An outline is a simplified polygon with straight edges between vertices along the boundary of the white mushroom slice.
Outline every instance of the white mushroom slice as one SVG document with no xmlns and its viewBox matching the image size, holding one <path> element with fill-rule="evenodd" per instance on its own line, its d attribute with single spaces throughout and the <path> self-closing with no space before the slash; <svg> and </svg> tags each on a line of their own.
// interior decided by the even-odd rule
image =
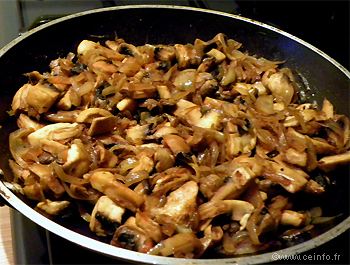
<svg viewBox="0 0 350 265">
<path fill-rule="evenodd" d="M 72 175 L 79 177 L 83 175 L 85 173 L 89 171 L 90 161 L 91 161 L 89 152 L 88 152 L 80 139 L 74 139 L 73 143 L 68 151 L 67 157 L 67 161 L 63 166 L 64 169 L 67 174 Z"/>
<path fill-rule="evenodd" d="M 117 107 L 119 111 L 123 111 L 128 110 L 128 111 L 133 112 L 137 107 L 137 101 L 135 99 L 129 98 L 125 98 L 123 99 L 117 103 L 116 107 Z"/>
<path fill-rule="evenodd" d="M 37 205 L 37 207 L 43 210 L 49 214 L 52 215 L 57 215 L 70 205 L 70 202 L 68 201 L 52 201 L 48 199 L 47 199 L 43 202 L 39 202 Z"/>
<path fill-rule="evenodd" d="M 96 203 L 92 212 L 89 226 L 91 231 L 95 232 L 100 236 L 106 236 L 106 232 L 104 230 L 102 225 L 98 219 L 96 217 L 97 214 L 102 216 L 112 222 L 116 223 L 121 224 L 122 220 L 122 217 L 125 211 L 125 208 L 121 207 L 111 200 L 109 197 L 105 196 L 101 196 Z"/>
<path fill-rule="evenodd" d="M 290 210 L 283 210 L 282 213 L 280 223 L 283 225 L 291 225 L 295 227 L 299 227 L 305 220 L 306 219 L 306 215 L 305 214 Z"/>
<path fill-rule="evenodd" d="M 170 149 L 175 156 L 176 156 L 180 153 L 184 154 L 188 154 L 192 151 L 191 150 L 189 146 L 185 140 L 181 137 L 177 135 L 164 135 L 163 137 L 164 141 L 166 144 Z"/>
<path fill-rule="evenodd" d="M 96 48 L 97 45 L 98 44 L 92 41 L 87 40 L 83 40 L 78 46 L 77 49 L 77 53 L 80 54 L 85 55 L 88 51 L 93 49 Z"/>
<path fill-rule="evenodd" d="M 152 138 L 157 138 L 155 139 L 161 138 L 166 135 L 173 134 L 177 134 L 178 132 L 178 130 L 170 125 L 170 123 L 168 123 L 163 126 L 159 126 L 156 131 L 152 136 Z"/>
<path fill-rule="evenodd" d="M 157 88 L 158 93 L 161 99 L 167 99 L 171 98 L 171 94 L 168 87 L 164 85 L 158 85 Z"/>
<path fill-rule="evenodd" d="M 219 112 L 218 112 L 213 109 L 211 109 L 203 115 L 200 106 L 186 100 L 181 99 L 176 104 L 177 108 L 174 113 L 174 115 L 179 117 L 181 119 L 186 121 L 191 125 L 193 125 L 204 128 L 208 128 L 217 129 L 220 123 L 220 118 L 219 120 L 220 115 Z"/>
</svg>

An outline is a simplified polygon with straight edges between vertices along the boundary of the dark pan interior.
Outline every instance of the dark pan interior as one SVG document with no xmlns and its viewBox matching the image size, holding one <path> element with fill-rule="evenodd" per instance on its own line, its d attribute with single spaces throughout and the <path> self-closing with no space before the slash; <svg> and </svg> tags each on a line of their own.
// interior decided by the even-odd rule
<svg viewBox="0 0 350 265">
<path fill-rule="evenodd" d="M 64 57 L 70 52 L 75 52 L 78 45 L 83 39 L 88 39 L 102 42 L 107 39 L 114 39 L 116 34 L 127 42 L 137 45 L 150 44 L 158 44 L 193 43 L 197 37 L 205 41 L 212 38 L 218 33 L 222 33 L 244 44 L 242 50 L 272 60 L 285 61 L 284 66 L 292 69 L 308 80 L 308 87 L 311 99 L 320 102 L 325 98 L 329 99 L 335 106 L 338 113 L 349 115 L 349 77 L 339 68 L 333 62 L 314 50 L 290 37 L 256 24 L 224 15 L 220 15 L 209 12 L 200 12 L 191 10 L 171 8 L 131 8 L 129 9 L 111 9 L 74 17 L 49 26 L 30 34 L 14 45 L 0 57 L 0 86 L 1 90 L 0 105 L 0 123 L 3 127 L 0 132 L 0 139 L 2 143 L 0 149 L 0 166 L 5 173 L 5 179 L 10 180 L 11 176 L 7 163 L 9 157 L 8 142 L 8 133 L 16 129 L 15 119 L 8 116 L 7 112 L 10 108 L 11 100 L 15 93 L 28 79 L 22 74 L 36 70 L 40 72 L 50 71 L 48 66 L 50 61 L 59 57 Z M 330 190 L 329 194 L 321 200 L 330 215 L 343 213 L 343 220 L 349 215 L 349 169 L 345 168 L 335 174 L 333 178 L 337 183 L 336 188 Z M 89 230 L 87 226 L 82 226 L 78 223 L 60 219 L 55 221 L 77 232 L 96 238 Z"/>
</svg>

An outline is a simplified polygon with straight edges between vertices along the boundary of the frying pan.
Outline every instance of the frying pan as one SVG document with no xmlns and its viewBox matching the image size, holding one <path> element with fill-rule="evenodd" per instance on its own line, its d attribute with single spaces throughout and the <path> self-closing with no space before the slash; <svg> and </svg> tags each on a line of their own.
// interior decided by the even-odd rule
<svg viewBox="0 0 350 265">
<path fill-rule="evenodd" d="M 2 127 L 0 134 L 0 167 L 4 173 L 0 182 L 0 193 L 5 202 L 36 223 L 51 232 L 92 251 L 118 259 L 130 262 L 157 264 L 213 264 L 232 264 L 237 263 L 244 264 L 265 263 L 275 260 L 272 252 L 243 257 L 218 259 L 214 261 L 214 256 L 207 259 L 186 260 L 142 254 L 108 245 L 90 231 L 86 223 L 79 218 L 63 219 L 45 215 L 34 210 L 34 203 L 8 189 L 4 183 L 12 180 L 12 174 L 7 161 L 11 157 L 8 147 L 8 137 L 10 132 L 16 129 L 16 120 L 5 112 L 10 109 L 12 98 L 16 92 L 28 79 L 22 74 L 36 70 L 40 72 L 50 71 L 48 66 L 51 60 L 65 56 L 70 52 L 75 52 L 78 45 L 84 38 L 102 42 L 107 39 L 114 39 L 115 35 L 135 45 L 158 44 L 193 43 L 195 39 L 210 40 L 218 33 L 224 33 L 230 38 L 243 43 L 243 50 L 271 60 L 285 61 L 283 66 L 293 69 L 299 78 L 302 89 L 308 93 L 309 100 L 320 102 L 325 98 L 329 99 L 335 106 L 337 113 L 349 115 L 349 83 L 350 73 L 337 62 L 313 46 L 285 32 L 262 23 L 238 16 L 215 11 L 186 7 L 158 5 L 140 5 L 136 6 L 123 6 L 93 10 L 72 15 L 53 21 L 30 31 L 11 42 L 0 51 L 0 85 L 1 89 L 0 108 L 0 123 Z M 330 188 L 326 196 L 317 202 L 325 209 L 324 216 L 342 215 L 337 223 L 321 232 L 319 236 L 291 247 L 276 251 L 277 255 L 291 255 L 304 252 L 320 245 L 343 233 L 350 227 L 349 206 L 349 167 L 340 169 L 330 178 L 337 183 Z"/>
</svg>

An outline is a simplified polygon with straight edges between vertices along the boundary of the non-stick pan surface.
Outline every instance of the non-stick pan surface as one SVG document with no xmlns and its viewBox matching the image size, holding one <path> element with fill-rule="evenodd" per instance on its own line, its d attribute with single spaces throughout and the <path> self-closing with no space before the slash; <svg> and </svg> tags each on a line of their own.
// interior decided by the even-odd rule
<svg viewBox="0 0 350 265">
<path fill-rule="evenodd" d="M 118 7 L 94 10 L 65 17 L 39 27 L 25 34 L 4 47 L 0 52 L 0 123 L 3 127 L 0 132 L 0 166 L 4 173 L 3 180 L 10 181 L 12 176 L 8 166 L 9 153 L 8 146 L 8 133 L 16 129 L 15 119 L 7 115 L 13 95 L 28 79 L 22 74 L 36 70 L 40 72 L 50 71 L 48 66 L 51 60 L 65 56 L 70 52 L 75 52 L 78 44 L 84 39 L 88 39 L 102 42 L 108 39 L 114 39 L 116 35 L 135 45 L 158 44 L 193 43 L 195 39 L 210 40 L 218 33 L 224 33 L 230 38 L 243 43 L 243 50 L 271 60 L 285 61 L 284 66 L 293 69 L 300 78 L 302 87 L 309 95 L 311 100 L 322 101 L 325 97 L 334 104 L 338 113 L 349 115 L 349 72 L 335 61 L 314 47 L 286 33 L 261 23 L 240 17 L 214 11 L 172 6 L 123 6 Z M 179 264 L 179 259 L 151 256 L 113 247 L 101 242 L 100 238 L 90 232 L 86 223 L 80 219 L 58 219 L 43 216 L 32 209 L 34 204 L 19 196 L 16 196 L 0 182 L 0 192 L 7 202 L 30 219 L 46 229 L 93 251 L 113 257 L 139 263 Z M 342 213 L 342 222 L 329 231 L 313 239 L 276 253 L 293 254 L 302 252 L 319 245 L 342 233 L 350 227 L 349 210 L 349 172 L 346 168 L 336 173 L 335 178 L 337 183 L 336 188 L 331 189 L 329 195 L 320 202 L 328 215 L 335 215 Z M 219 260 L 224 264 L 233 263 L 260 263 L 272 261 L 271 253 L 254 256 Z M 181 260 L 181 264 L 209 264 L 214 260 Z M 219 264 L 217 259 L 214 264 Z"/>
</svg>

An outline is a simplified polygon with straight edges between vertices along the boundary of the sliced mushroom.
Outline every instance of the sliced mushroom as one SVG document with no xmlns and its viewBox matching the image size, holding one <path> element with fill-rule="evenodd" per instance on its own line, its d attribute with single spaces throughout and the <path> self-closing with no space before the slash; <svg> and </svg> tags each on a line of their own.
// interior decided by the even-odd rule
<svg viewBox="0 0 350 265">
<path fill-rule="evenodd" d="M 165 135 L 164 134 L 163 139 L 165 143 L 170 149 L 175 156 L 176 156 L 180 153 L 186 155 L 191 153 L 191 149 L 190 148 L 186 141 L 181 137 L 177 135 Z"/>
<path fill-rule="evenodd" d="M 142 142 L 145 138 L 146 140 L 147 134 L 148 134 L 150 125 L 148 124 L 144 125 L 136 125 L 127 129 L 126 132 L 126 139 L 129 140 L 134 143 L 138 143 L 142 144 Z"/>
<path fill-rule="evenodd" d="M 18 118 L 17 120 L 17 124 L 19 128 L 21 128 L 37 130 L 45 126 L 46 125 L 42 123 L 32 119 L 26 115 L 22 113 L 21 113 Z"/>
<path fill-rule="evenodd" d="M 104 227 L 104 224 L 109 223 L 109 225 L 112 225 L 112 230 L 114 226 L 114 231 L 122 222 L 122 218 L 126 208 L 121 207 L 114 202 L 107 196 L 101 196 L 96 203 L 92 212 L 89 226 L 91 231 L 95 233 L 100 236 L 107 236 L 109 227 Z"/>
<path fill-rule="evenodd" d="M 174 115 L 179 117 L 181 119 L 187 121 L 190 125 L 194 125 L 203 128 L 216 129 L 219 127 L 220 121 L 220 113 L 214 109 L 209 110 L 203 114 L 201 111 L 201 107 L 191 102 L 181 99 L 176 104 L 177 108 L 174 113 Z"/>
<path fill-rule="evenodd" d="M 39 208 L 51 215 L 57 215 L 59 214 L 66 208 L 70 205 L 70 202 L 68 201 L 52 201 L 48 199 L 44 200 L 46 201 L 40 202 L 37 205 L 38 209 Z"/>
<path fill-rule="evenodd" d="M 157 91 L 157 87 L 156 86 L 152 84 L 142 83 L 131 83 L 127 86 L 124 86 L 120 91 L 120 93 L 124 94 L 133 99 L 138 99 L 153 98 L 155 95 Z"/>
<path fill-rule="evenodd" d="M 17 115 L 21 112 L 25 112 L 31 117 L 39 118 L 41 114 L 47 112 L 55 102 L 58 97 L 60 93 L 53 85 L 47 84 L 37 83 L 36 85 L 26 84 L 19 89 L 16 93 L 13 99 L 12 104 L 12 110 L 15 115 Z"/>
<path fill-rule="evenodd" d="M 211 199 L 213 201 L 217 200 L 232 199 L 237 199 L 245 190 L 249 185 L 250 183 L 256 176 L 253 171 L 248 168 L 243 167 L 239 167 L 234 171 L 230 177 L 230 180 L 225 183 L 222 187 L 220 187 Z"/>
<path fill-rule="evenodd" d="M 280 222 L 283 225 L 291 225 L 295 227 L 297 227 L 301 226 L 306 219 L 306 215 L 302 213 L 290 210 L 283 210 Z"/>
<path fill-rule="evenodd" d="M 119 111 L 126 111 L 126 110 L 131 112 L 131 113 L 135 111 L 136 110 L 138 105 L 136 100 L 131 98 L 127 98 L 129 97 L 123 99 L 115 106 L 117 107 Z"/>
<path fill-rule="evenodd" d="M 168 149 L 164 148 L 158 148 L 154 155 L 155 169 L 156 167 L 157 172 L 162 172 L 174 166 L 175 162 L 175 158 Z"/>
<path fill-rule="evenodd" d="M 82 40 L 84 41 L 81 41 L 77 48 L 77 53 L 80 54 L 84 55 L 90 50 L 95 49 L 98 44 L 92 41 L 86 40 Z"/>
<path fill-rule="evenodd" d="M 93 188 L 94 188 L 108 196 L 109 198 L 117 204 L 134 212 L 141 206 L 144 201 L 143 197 L 136 193 L 136 192 L 129 188 L 119 181 L 116 178 L 113 174 L 107 171 L 99 171 L 92 174 L 90 178 L 90 182 Z"/>
<path fill-rule="evenodd" d="M 154 246 L 153 241 L 147 234 L 146 232 L 136 225 L 135 217 L 130 217 L 125 223 L 125 224 L 119 227 L 116 231 L 110 243 L 111 245 L 143 253 L 147 253 Z"/>
<path fill-rule="evenodd" d="M 101 108 L 89 108 L 85 110 L 81 112 L 80 112 L 76 119 L 76 122 L 81 123 L 92 123 L 92 122 L 94 118 L 103 117 L 108 117 L 113 116 L 109 111 Z"/>
<path fill-rule="evenodd" d="M 253 150 L 256 145 L 257 137 L 257 131 L 255 128 L 250 130 L 249 129 L 248 133 L 244 134 L 241 136 L 237 133 L 227 135 L 227 142 L 226 146 L 227 154 L 232 157 L 238 156 L 240 154 L 245 154 L 251 152 L 251 150 Z"/>
<path fill-rule="evenodd" d="M 197 257 L 198 253 L 202 248 L 202 245 L 200 241 L 195 234 L 177 234 L 173 236 L 166 239 L 160 243 L 157 247 L 160 249 L 159 254 L 162 256 L 172 256 L 180 258 L 181 257 L 185 257 L 185 255 L 193 254 L 192 255 L 193 258 Z M 151 253 L 153 252 L 148 252 Z"/>
<path fill-rule="evenodd" d="M 279 184 L 290 193 L 295 193 L 300 191 L 304 188 L 308 181 L 305 177 L 298 172 L 290 168 L 285 165 L 278 164 L 278 163 L 266 160 L 265 170 L 262 172 L 261 176 L 271 180 L 272 181 Z"/>
<path fill-rule="evenodd" d="M 187 224 L 188 220 L 187 218 L 193 214 L 196 207 L 196 200 L 199 189 L 197 183 L 193 181 L 188 181 L 180 187 L 170 193 L 167 197 L 167 202 L 163 207 L 159 209 L 159 217 L 163 215 L 163 219 L 166 223 L 170 222 L 174 222 L 180 225 Z"/>
<path fill-rule="evenodd" d="M 241 230 L 245 227 L 248 219 L 254 210 L 254 206 L 250 203 L 246 201 L 240 200 L 212 200 L 202 204 L 198 207 L 198 211 L 200 220 L 211 219 L 222 214 L 231 213 L 231 220 L 239 221 L 241 225 Z"/>
<path fill-rule="evenodd" d="M 135 221 L 136 225 L 142 229 L 146 232 L 148 236 L 154 240 L 154 242 L 160 242 L 164 237 L 164 236 L 161 230 L 161 226 L 156 222 L 149 217 L 143 212 L 139 211 L 137 211 L 135 217 Z"/>
<path fill-rule="evenodd" d="M 322 170 L 327 173 L 333 170 L 334 170 L 340 166 L 348 164 L 350 161 L 350 153 L 349 151 L 341 154 L 330 156 L 326 156 L 320 159 L 318 167 Z"/>
<path fill-rule="evenodd" d="M 292 99 L 294 95 L 294 87 L 291 81 L 289 76 L 283 71 L 281 71 L 277 72 L 274 68 L 273 70 L 266 71 L 262 79 L 263 85 L 269 89 L 277 102 L 283 102 L 285 106 L 286 106 L 291 103 Z"/>
<path fill-rule="evenodd" d="M 41 147 L 42 143 L 41 145 L 42 140 L 63 141 L 74 138 L 80 136 L 82 129 L 82 128 L 79 124 L 75 123 L 71 124 L 72 123 L 54 123 L 56 124 L 51 124 L 41 128 L 35 131 L 28 135 L 28 142 L 29 142 L 31 146 L 37 146 Z"/>
<path fill-rule="evenodd" d="M 94 118 L 91 123 L 91 125 L 88 131 L 88 135 L 94 136 L 97 135 L 108 133 L 112 131 L 116 128 L 118 122 L 118 118 L 114 116 L 108 116 L 106 117 L 102 117 Z"/>
<path fill-rule="evenodd" d="M 81 177 L 84 174 L 89 171 L 90 167 L 91 160 L 89 152 L 85 149 L 87 149 L 84 145 L 80 139 L 74 139 L 73 143 L 68 151 L 67 160 L 66 162 L 63 166 L 63 168 L 67 174 L 72 175 L 77 177 Z"/>
</svg>

